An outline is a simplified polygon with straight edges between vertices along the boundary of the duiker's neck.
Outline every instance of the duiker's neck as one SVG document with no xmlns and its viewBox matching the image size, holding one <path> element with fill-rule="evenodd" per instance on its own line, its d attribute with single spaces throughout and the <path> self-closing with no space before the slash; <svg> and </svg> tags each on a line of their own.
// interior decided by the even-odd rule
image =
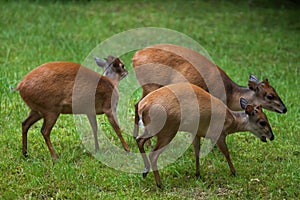
<svg viewBox="0 0 300 200">
<path fill-rule="evenodd" d="M 120 77 L 112 73 L 105 73 L 102 75 L 110 79 L 114 84 L 114 85 L 118 86 L 120 79 Z"/>
<path fill-rule="evenodd" d="M 240 104 L 240 98 L 242 97 L 246 99 L 249 103 L 253 103 L 253 99 L 255 94 L 254 91 L 253 91 L 246 87 L 240 86 L 238 85 L 233 82 L 231 82 L 230 86 L 227 91 L 227 104 L 230 109 L 236 111 L 242 110 Z"/>
<path fill-rule="evenodd" d="M 231 112 L 233 119 L 230 126 L 227 128 L 229 129 L 225 131 L 229 134 L 237 132 L 241 132 L 248 131 L 248 126 L 247 128 L 249 121 L 249 116 L 243 111 L 231 111 Z"/>
<path fill-rule="evenodd" d="M 247 87 L 241 86 L 237 84 L 232 80 L 229 77 L 222 69 L 218 67 L 219 70 L 222 77 L 223 81 L 226 91 L 226 104 L 230 110 L 232 110 L 237 111 L 242 110 L 240 106 L 240 99 L 241 97 L 245 98 L 248 102 L 252 103 L 252 101 L 251 101 L 254 97 L 255 93 Z"/>
</svg>

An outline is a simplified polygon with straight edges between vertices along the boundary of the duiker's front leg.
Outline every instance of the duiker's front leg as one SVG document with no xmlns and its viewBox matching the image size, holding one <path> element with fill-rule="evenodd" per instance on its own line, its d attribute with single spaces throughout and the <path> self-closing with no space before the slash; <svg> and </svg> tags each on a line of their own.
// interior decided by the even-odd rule
<svg viewBox="0 0 300 200">
<path fill-rule="evenodd" d="M 217 140 L 217 145 L 218 147 L 221 151 L 225 157 L 227 161 L 232 174 L 235 175 L 236 175 L 236 171 L 231 161 L 228 149 L 226 144 L 226 140 L 224 136 L 221 135 L 218 141 Z"/>
<path fill-rule="evenodd" d="M 129 152 L 130 150 L 121 133 L 121 131 L 117 122 L 116 123 L 117 118 L 115 121 L 115 115 L 111 112 L 107 112 L 105 113 L 108 118 L 109 121 L 119 138 L 125 151 Z"/>
</svg>

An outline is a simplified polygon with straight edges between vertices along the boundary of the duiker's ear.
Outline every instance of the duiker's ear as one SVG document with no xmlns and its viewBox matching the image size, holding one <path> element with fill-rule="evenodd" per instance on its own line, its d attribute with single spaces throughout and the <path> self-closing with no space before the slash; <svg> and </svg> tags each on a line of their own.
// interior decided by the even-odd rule
<svg viewBox="0 0 300 200">
<path fill-rule="evenodd" d="M 247 100 L 242 97 L 240 99 L 240 104 L 242 109 L 245 110 L 245 109 L 248 104 Z"/>
<path fill-rule="evenodd" d="M 249 89 L 253 90 L 254 91 L 255 91 L 259 88 L 257 87 L 259 82 L 257 77 L 255 75 L 251 74 L 248 81 L 248 85 Z"/>
<path fill-rule="evenodd" d="M 266 78 L 262 81 L 265 85 L 269 86 L 269 83 L 267 78 Z"/>
<path fill-rule="evenodd" d="M 254 111 L 254 107 L 251 105 L 247 105 L 245 109 L 245 113 L 249 115 L 252 115 Z"/>
<path fill-rule="evenodd" d="M 250 74 L 249 78 L 249 82 L 250 81 L 254 82 L 258 84 L 259 82 L 258 78 L 256 76 L 252 74 Z"/>
<path fill-rule="evenodd" d="M 96 57 L 94 57 L 95 62 L 96 62 L 99 67 L 104 68 L 107 66 L 107 60 L 105 59 L 100 58 Z"/>
</svg>

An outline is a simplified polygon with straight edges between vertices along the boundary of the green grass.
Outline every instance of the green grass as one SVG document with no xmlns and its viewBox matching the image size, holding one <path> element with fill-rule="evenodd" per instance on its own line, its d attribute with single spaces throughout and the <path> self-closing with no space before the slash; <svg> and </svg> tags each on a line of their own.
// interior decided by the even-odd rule
<svg viewBox="0 0 300 200">
<path fill-rule="evenodd" d="M 298 18 L 298 8 L 290 2 L 278 1 L 272 5 L 266 1 L 250 1 L 243 3 L 239 1 L 186 2 L 176 1 L 161 1 L 130 3 L 123 1 L 54 1 L 50 3 L 34 1 L 1 1 L 0 6 L 0 96 L 1 100 L 0 141 L 0 199 L 140 199 L 184 199 L 299 199 L 300 173 L 299 169 L 300 149 L 299 105 L 298 94 L 300 61 L 299 57 L 300 45 L 300 24 Z M 54 148 L 61 158 L 53 165 L 48 149 L 40 133 L 41 121 L 34 125 L 30 130 L 28 136 L 28 158 L 23 157 L 21 151 L 21 123 L 25 118 L 29 110 L 22 101 L 18 93 L 9 90 L 9 86 L 15 86 L 23 76 L 36 66 L 49 61 L 63 60 L 81 63 L 95 46 L 106 39 L 120 32 L 135 28 L 148 26 L 169 28 L 185 34 L 197 41 L 208 51 L 214 62 L 223 68 L 234 81 L 241 85 L 246 85 L 249 74 L 254 73 L 260 78 L 268 77 L 270 82 L 281 96 L 288 109 L 288 113 L 284 115 L 266 111 L 275 135 L 275 140 L 266 144 L 261 142 L 248 132 L 229 136 L 227 141 L 233 162 L 237 170 L 237 177 L 231 176 L 227 163 L 222 154 L 216 148 L 201 161 L 202 180 L 197 180 L 194 176 L 195 171 L 193 152 L 191 147 L 176 162 L 159 171 L 165 187 L 164 191 L 156 188 L 152 173 L 144 180 L 140 174 L 123 172 L 109 167 L 92 156 L 81 142 L 80 135 L 76 130 L 72 116 L 60 116 L 51 134 Z M 128 120 L 121 120 L 121 126 L 124 131 L 125 138 L 134 153 L 138 151 L 134 141 L 130 136 L 133 123 L 133 108 L 118 107 L 119 112 L 128 112 Z M 115 135 L 102 116 L 99 117 L 106 135 Z M 122 56 L 127 68 L 131 68 L 131 53 Z M 138 96 L 138 91 L 129 104 L 133 105 Z M 115 144 L 121 146 L 116 138 Z"/>
</svg>

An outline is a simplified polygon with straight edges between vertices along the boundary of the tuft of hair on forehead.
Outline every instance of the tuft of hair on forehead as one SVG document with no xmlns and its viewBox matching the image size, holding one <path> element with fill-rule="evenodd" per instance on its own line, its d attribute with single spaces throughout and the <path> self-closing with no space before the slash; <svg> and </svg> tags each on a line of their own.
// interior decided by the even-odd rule
<svg viewBox="0 0 300 200">
<path fill-rule="evenodd" d="M 110 55 L 109 56 L 108 55 L 106 59 L 108 63 L 111 63 L 115 61 L 115 60 L 119 60 L 117 57 Z"/>
</svg>

